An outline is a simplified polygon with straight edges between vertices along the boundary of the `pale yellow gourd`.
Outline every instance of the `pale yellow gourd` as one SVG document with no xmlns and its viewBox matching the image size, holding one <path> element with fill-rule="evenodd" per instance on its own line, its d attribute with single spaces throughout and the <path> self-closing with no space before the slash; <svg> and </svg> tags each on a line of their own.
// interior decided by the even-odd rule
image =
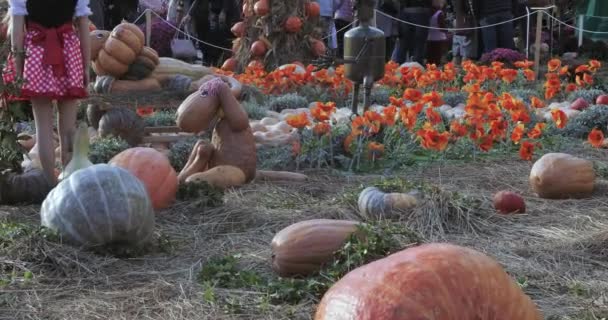
<svg viewBox="0 0 608 320">
<path fill-rule="evenodd" d="M 74 136 L 73 152 L 71 161 L 67 164 L 63 171 L 59 176 L 58 179 L 61 180 L 65 179 L 78 170 L 93 166 L 93 163 L 89 160 L 88 156 L 89 150 L 89 133 L 87 125 L 83 121 L 78 127 Z"/>
</svg>

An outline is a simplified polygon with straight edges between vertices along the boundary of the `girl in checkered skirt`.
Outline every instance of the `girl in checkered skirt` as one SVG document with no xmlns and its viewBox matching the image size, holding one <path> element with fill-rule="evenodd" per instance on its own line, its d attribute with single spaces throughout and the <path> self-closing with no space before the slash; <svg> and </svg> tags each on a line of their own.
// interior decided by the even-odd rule
<svg viewBox="0 0 608 320">
<path fill-rule="evenodd" d="M 58 129 L 61 154 L 61 161 L 64 167 L 70 160 L 73 136 L 75 132 L 78 99 L 86 97 L 89 78 L 90 50 L 89 33 L 89 17 L 91 13 L 88 0 L 9 0 L 11 52 L 3 73 L 3 79 L 7 84 L 22 79 L 20 98 L 29 99 L 32 104 L 36 128 L 36 137 L 40 163 L 45 174 L 53 186 L 58 182 L 54 172 L 55 156 L 53 144 L 53 101 L 57 101 L 58 111 Z"/>
</svg>

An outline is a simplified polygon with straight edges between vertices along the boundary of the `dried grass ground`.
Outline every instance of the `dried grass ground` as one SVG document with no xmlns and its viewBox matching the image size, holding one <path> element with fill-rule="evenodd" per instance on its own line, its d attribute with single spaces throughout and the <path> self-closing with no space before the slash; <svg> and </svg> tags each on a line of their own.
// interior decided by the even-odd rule
<svg viewBox="0 0 608 320">
<path fill-rule="evenodd" d="M 124 259 L 84 252 L 31 236 L 8 250 L 0 251 L 0 265 L 5 275 L 15 270 L 31 270 L 34 278 L 26 282 L 20 280 L 0 288 L 0 318 L 5 319 L 282 319 L 311 319 L 314 312 L 314 303 L 274 306 L 259 302 L 263 293 L 245 290 L 216 290 L 216 296 L 227 295 L 239 298 L 229 309 L 223 302 L 205 302 L 203 288 L 197 283 L 197 276 L 203 264 L 210 258 L 233 253 L 242 253 L 243 267 L 270 275 L 270 242 L 275 232 L 292 223 L 311 218 L 342 218 L 357 219 L 357 212 L 344 196 L 361 186 L 375 181 L 379 176 L 350 176 L 313 171 L 310 182 L 279 184 L 255 183 L 226 194 L 224 206 L 204 210 L 191 202 L 180 203 L 158 216 L 157 228 L 169 241 L 170 245 L 140 258 Z M 449 233 L 444 240 L 478 249 L 496 258 L 539 305 L 548 319 L 600 319 L 608 316 L 608 197 L 605 181 L 600 181 L 593 198 L 581 200 L 548 201 L 533 197 L 526 181 L 532 164 L 512 158 L 502 160 L 420 167 L 398 175 L 411 180 L 432 182 L 446 190 L 457 191 L 483 201 L 478 217 L 485 217 L 483 231 L 475 234 L 469 232 Z M 525 215 L 503 217 L 494 215 L 491 203 L 493 193 L 503 189 L 515 190 L 525 195 L 528 209 Z M 0 213 L 0 221 L 39 223 L 38 207 L 4 207 Z M 578 149 L 575 154 L 597 160 L 608 161 L 607 152 Z"/>
</svg>

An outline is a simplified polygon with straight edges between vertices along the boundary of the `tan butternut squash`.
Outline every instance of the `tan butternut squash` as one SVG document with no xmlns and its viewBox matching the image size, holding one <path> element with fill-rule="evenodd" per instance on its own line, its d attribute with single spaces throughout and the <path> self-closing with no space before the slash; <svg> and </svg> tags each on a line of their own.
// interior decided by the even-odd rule
<svg viewBox="0 0 608 320">
<path fill-rule="evenodd" d="M 216 188 L 224 189 L 241 186 L 246 183 L 246 178 L 244 172 L 240 169 L 236 167 L 227 165 L 214 167 L 206 171 L 193 174 L 188 177 L 185 181 L 187 183 L 196 183 L 205 182 Z"/>
<path fill-rule="evenodd" d="M 335 251 L 339 250 L 350 235 L 356 232 L 359 222 L 343 220 L 316 219 L 299 222 L 291 225 L 283 229 L 276 234 L 272 240 L 271 244 L 272 254 L 272 267 L 275 272 L 282 276 L 305 275 L 311 274 L 319 270 L 321 266 L 331 260 Z"/>
</svg>

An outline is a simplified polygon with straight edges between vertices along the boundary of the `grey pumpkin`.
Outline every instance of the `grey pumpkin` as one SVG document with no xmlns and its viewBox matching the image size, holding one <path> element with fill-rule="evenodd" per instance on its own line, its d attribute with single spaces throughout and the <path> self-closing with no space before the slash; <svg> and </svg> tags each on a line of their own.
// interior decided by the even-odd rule
<svg viewBox="0 0 608 320">
<path fill-rule="evenodd" d="M 127 170 L 105 164 L 97 164 L 75 172 L 66 179 L 61 181 L 48 195 L 42 204 L 41 211 L 42 225 L 58 232 L 66 242 L 87 247 L 114 244 L 129 247 L 140 247 L 149 241 L 154 231 L 155 217 L 151 202 L 145 187 L 142 182 Z"/>
<path fill-rule="evenodd" d="M 122 138 L 131 146 L 136 146 L 142 143 L 145 132 L 144 133 L 145 124 L 142 118 L 137 115 L 133 110 L 126 108 L 112 108 L 104 113 L 101 117 L 98 123 L 98 132 L 100 137 L 114 136 Z"/>
<path fill-rule="evenodd" d="M 368 187 L 361 192 L 358 199 L 358 204 L 359 210 L 362 216 L 368 218 L 380 218 L 390 216 L 395 210 L 407 210 L 412 208 L 417 205 L 417 199 L 413 195 L 413 193 L 409 194 L 403 193 L 386 193 L 375 187 Z"/>
</svg>

